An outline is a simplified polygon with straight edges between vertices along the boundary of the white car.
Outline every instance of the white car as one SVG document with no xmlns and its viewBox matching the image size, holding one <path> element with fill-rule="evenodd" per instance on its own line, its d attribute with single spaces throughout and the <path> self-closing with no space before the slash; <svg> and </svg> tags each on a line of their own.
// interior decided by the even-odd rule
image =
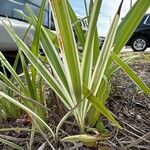
<svg viewBox="0 0 150 150">
<path fill-rule="evenodd" d="M 32 9 L 36 16 L 37 14 L 38 16 L 39 7 L 40 9 L 41 0 L 1 0 L 0 7 L 0 51 L 2 51 L 6 57 L 10 57 L 13 55 L 15 56 L 17 51 L 17 47 L 15 43 L 10 36 L 6 30 L 3 23 L 4 22 L 11 25 L 17 34 L 22 40 L 23 38 L 25 33 L 29 27 L 30 25 L 24 20 L 22 18 L 16 11 L 18 9 L 27 14 L 26 10 L 25 9 L 25 4 L 28 4 Z M 50 9 L 47 1 L 45 8 L 43 23 L 43 25 L 51 29 L 54 29 L 54 25 Z M 34 33 L 34 29 L 35 28 L 31 27 L 25 39 L 25 43 L 29 46 L 31 45 Z"/>
<path fill-rule="evenodd" d="M 0 51 L 7 57 L 11 57 L 16 55 L 17 51 L 17 47 L 15 43 L 10 36 L 6 30 L 3 23 L 4 22 L 8 24 L 11 24 L 13 28 L 17 34 L 22 40 L 23 38 L 25 33 L 30 25 L 24 20 L 22 18 L 17 12 L 16 10 L 20 10 L 25 14 L 27 14 L 25 7 L 25 4 L 28 4 L 31 8 L 36 16 L 38 15 L 39 10 L 41 2 L 41 0 L 0 0 Z M 55 27 L 52 15 L 49 4 L 48 5 L 48 0 L 47 0 L 44 13 L 43 21 L 43 25 L 52 30 L 55 30 Z M 25 39 L 25 43 L 29 46 L 31 45 L 34 33 L 34 29 L 32 26 L 29 31 Z M 89 30 L 88 29 L 88 26 L 87 19 L 83 19 L 81 22 L 82 29 L 85 31 Z M 81 18 L 81 17 L 82 16 L 78 17 Z"/>
<path fill-rule="evenodd" d="M 7 31 L 4 26 L 4 22 L 9 25 L 11 24 L 13 28 L 17 34 L 22 40 L 23 38 L 25 33 L 29 27 L 30 25 L 28 23 L 14 19 L 9 19 L 9 20 L 5 17 L 0 17 L 0 51 L 2 51 L 5 55 L 10 56 L 17 51 L 17 47 L 15 43 L 12 39 Z M 25 38 L 25 42 L 29 47 L 31 44 L 31 42 L 33 38 L 34 33 L 34 29 L 35 28 L 31 27 L 26 37 Z M 12 53 L 9 53 L 10 52 Z"/>
</svg>

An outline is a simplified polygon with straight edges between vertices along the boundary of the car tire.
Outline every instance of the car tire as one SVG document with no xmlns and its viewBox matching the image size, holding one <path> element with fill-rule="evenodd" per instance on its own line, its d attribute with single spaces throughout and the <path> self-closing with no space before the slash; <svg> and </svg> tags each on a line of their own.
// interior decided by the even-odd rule
<svg viewBox="0 0 150 150">
<path fill-rule="evenodd" d="M 136 51 L 145 51 L 143 50 L 147 49 L 149 43 L 148 39 L 142 36 L 137 36 L 139 37 L 135 37 L 132 41 L 131 43 L 131 47 L 134 51 L 138 52 Z"/>
</svg>

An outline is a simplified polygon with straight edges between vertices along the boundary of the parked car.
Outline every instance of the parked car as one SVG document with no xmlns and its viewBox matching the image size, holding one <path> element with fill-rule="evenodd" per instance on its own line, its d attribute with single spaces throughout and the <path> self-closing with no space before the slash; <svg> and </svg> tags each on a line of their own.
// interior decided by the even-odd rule
<svg viewBox="0 0 150 150">
<path fill-rule="evenodd" d="M 131 46 L 131 48 L 135 51 L 143 51 L 147 49 L 149 46 L 150 48 L 150 14 L 146 14 L 143 18 L 142 20 L 135 31 L 134 32 L 129 40 L 126 45 L 127 46 Z"/>
<path fill-rule="evenodd" d="M 18 36 L 22 39 L 23 39 L 25 33 L 29 27 L 30 25 L 24 20 L 22 18 L 16 11 L 18 9 L 27 14 L 26 10 L 25 9 L 25 4 L 28 4 L 32 9 L 36 16 L 38 15 L 39 10 L 41 1 L 37 0 L 1 0 L 0 11 L 0 51 L 2 51 L 6 57 L 11 57 L 16 55 L 17 51 L 17 47 L 16 45 L 6 30 L 3 23 L 4 22 L 8 24 L 12 23 L 11 24 L 13 28 L 16 32 Z M 51 11 L 49 5 L 47 0 L 47 2 L 45 8 L 43 20 L 43 25 L 47 27 L 47 28 L 54 29 L 54 23 L 52 18 Z M 25 43 L 29 46 L 31 45 L 34 33 L 34 29 L 35 28 L 31 27 L 25 39 Z"/>
<path fill-rule="evenodd" d="M 29 23 L 24 20 L 23 19 L 17 12 L 16 10 L 20 10 L 21 11 L 25 14 L 27 14 L 25 7 L 25 4 L 28 4 L 32 9 L 35 15 L 38 16 L 39 8 L 40 8 L 41 0 L 1 0 L 0 7 L 0 50 L 4 55 L 12 66 L 14 63 L 18 48 L 17 47 L 17 46 L 8 33 L 4 26 L 3 22 L 4 22 L 9 25 L 11 25 L 19 37 L 24 40 L 27 45 L 30 46 L 31 46 L 34 34 L 34 27 L 31 27 L 26 36 L 25 39 L 24 38 L 24 34 L 25 34 L 30 25 Z M 44 12 L 43 21 L 43 25 L 48 28 L 52 30 L 56 29 L 55 28 L 54 23 L 49 5 L 47 0 Z M 20 64 L 17 67 L 17 72 L 20 73 L 22 69 Z M 0 61 L 0 71 L 3 71 L 3 69 Z M 6 68 L 7 75 L 10 76 L 9 70 L 8 72 Z"/>
<path fill-rule="evenodd" d="M 17 12 L 16 10 L 20 10 L 25 14 L 27 14 L 25 7 L 25 4 L 28 4 L 32 9 L 35 15 L 38 16 L 38 14 L 41 2 L 40 0 L 1 0 L 0 11 L 0 50 L 7 58 L 11 58 L 12 63 L 13 61 L 12 56 L 14 59 L 17 53 L 17 46 L 8 33 L 5 28 L 3 22 L 10 24 L 11 22 L 11 25 L 17 34 L 22 40 L 24 36 L 24 35 L 28 28 L 29 28 L 30 24 L 24 20 L 23 19 Z M 43 25 L 48 28 L 52 30 L 55 30 L 54 20 L 53 19 L 49 4 L 48 5 L 48 0 L 47 0 L 44 13 L 43 20 Z M 32 26 L 29 31 L 24 40 L 27 45 L 30 46 L 31 46 L 33 37 L 34 35 L 34 29 Z M 82 29 L 86 32 L 88 29 L 88 25 L 87 18 L 83 19 L 82 20 L 82 16 L 78 16 L 79 19 L 81 19 L 81 23 Z M 102 46 L 105 38 L 104 37 L 100 37 L 100 50 Z M 40 53 L 43 54 L 42 50 L 39 50 Z"/>
</svg>

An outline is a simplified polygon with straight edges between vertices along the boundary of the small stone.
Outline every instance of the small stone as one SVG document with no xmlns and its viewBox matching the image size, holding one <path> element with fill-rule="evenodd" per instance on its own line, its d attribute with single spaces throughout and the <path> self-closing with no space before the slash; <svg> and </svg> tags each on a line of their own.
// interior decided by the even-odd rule
<svg viewBox="0 0 150 150">
<path fill-rule="evenodd" d="M 137 120 L 141 120 L 143 118 L 139 115 L 136 115 Z"/>
<path fill-rule="evenodd" d="M 129 110 L 130 115 L 134 116 L 135 114 L 133 110 Z"/>
<path fill-rule="evenodd" d="M 119 117 L 122 118 L 123 118 L 123 114 L 121 113 L 119 113 Z"/>
<path fill-rule="evenodd" d="M 150 109 L 150 104 L 148 104 L 148 108 Z"/>
</svg>

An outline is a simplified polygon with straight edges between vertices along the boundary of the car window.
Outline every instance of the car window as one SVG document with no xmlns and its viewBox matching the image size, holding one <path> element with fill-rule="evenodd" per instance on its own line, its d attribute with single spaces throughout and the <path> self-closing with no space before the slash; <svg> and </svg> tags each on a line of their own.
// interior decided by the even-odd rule
<svg viewBox="0 0 150 150">
<path fill-rule="evenodd" d="M 25 13 L 26 15 L 27 13 L 25 9 L 25 4 L 28 4 L 31 8 L 37 17 L 38 14 L 41 2 L 41 0 L 0 0 L 1 1 L 0 10 L 0 15 L 3 16 L 8 16 L 10 18 L 21 19 L 22 21 L 22 17 L 15 11 L 18 9 Z M 49 13 L 48 0 L 47 3 L 45 7 L 43 22 L 43 23 L 45 26 L 49 26 Z"/>
<path fill-rule="evenodd" d="M 25 3 L 26 0 L 18 0 L 20 1 L 16 0 L 8 0 L 10 2 L 21 5 L 24 3 Z M 7 0 L 6 0 L 6 1 L 7 1 Z"/>
<path fill-rule="evenodd" d="M 26 0 L 26 2 L 31 8 L 35 14 L 37 17 L 38 15 L 41 3 L 41 1 L 37 0 Z M 48 18 L 49 15 L 48 8 L 49 10 L 48 5 L 48 0 L 45 7 L 43 22 L 44 25 L 48 26 L 49 19 L 48 21 L 49 17 Z"/>
<path fill-rule="evenodd" d="M 150 15 L 148 15 L 145 20 L 144 23 L 145 24 L 146 24 L 150 25 Z"/>
<path fill-rule="evenodd" d="M 22 0 L 18 2 L 17 0 L 1 0 L 0 9 L 0 15 L 5 16 L 11 17 L 15 17 L 16 14 L 15 13 L 14 9 L 16 9 L 23 10 L 24 6 L 24 2 L 26 2 Z"/>
</svg>

